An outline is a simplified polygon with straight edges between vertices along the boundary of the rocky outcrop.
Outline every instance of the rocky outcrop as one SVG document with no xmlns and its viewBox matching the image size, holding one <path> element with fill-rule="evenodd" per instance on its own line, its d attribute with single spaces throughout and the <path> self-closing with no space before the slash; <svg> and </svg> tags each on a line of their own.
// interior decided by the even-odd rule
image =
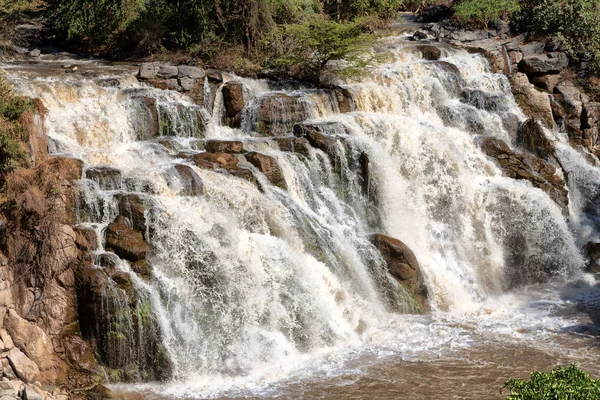
<svg viewBox="0 0 600 400">
<path fill-rule="evenodd" d="M 569 64 L 569 60 L 566 54 L 562 52 L 550 52 L 552 53 L 540 54 L 525 57 L 518 63 L 519 70 L 528 74 L 539 75 L 558 73 L 567 68 Z"/>
<path fill-rule="evenodd" d="M 555 152 L 554 144 L 551 141 L 545 134 L 539 123 L 532 119 L 528 119 L 520 125 L 517 134 L 516 144 L 531 153 L 547 161 Z"/>
<path fill-rule="evenodd" d="M 132 261 L 137 261 L 145 259 L 151 247 L 145 242 L 141 233 L 133 229 L 129 225 L 129 221 L 124 216 L 118 216 L 112 223 L 108 225 L 106 233 L 106 248 L 112 251 L 120 257 Z"/>
<path fill-rule="evenodd" d="M 180 178 L 180 180 L 183 186 L 183 190 L 179 193 L 182 195 L 189 196 L 201 196 L 204 192 L 204 185 L 201 179 L 192 168 L 186 165 L 182 164 L 178 164 L 174 166 Z"/>
<path fill-rule="evenodd" d="M 547 162 L 531 154 L 525 153 L 519 153 L 510 149 L 506 143 L 499 139 L 491 137 L 483 137 L 480 143 L 481 149 L 489 156 L 495 159 L 498 165 L 506 176 L 519 180 L 527 180 L 534 186 L 546 192 L 549 196 L 561 209 L 564 215 L 568 215 L 568 193 L 564 179 L 558 175 L 555 167 Z"/>
<path fill-rule="evenodd" d="M 549 94 L 539 91 L 530 83 L 526 74 L 520 73 L 516 73 L 510 79 L 516 101 L 527 115 L 532 118 L 539 120 L 545 124 L 548 128 L 553 129 L 555 125 L 554 121 L 552 108 Z"/>
<path fill-rule="evenodd" d="M 86 169 L 85 174 L 86 178 L 95 181 L 99 186 L 103 190 L 120 190 L 122 187 L 122 176 L 121 171 L 115 168 L 104 166 L 99 166 Z"/>
<path fill-rule="evenodd" d="M 246 168 L 239 167 L 240 158 L 245 161 L 245 157 L 240 154 L 203 152 L 205 153 L 192 154 L 191 159 L 198 167 L 228 174 L 248 181 L 253 184 L 257 185 L 257 181 L 252 171 Z"/>
<path fill-rule="evenodd" d="M 282 137 L 280 138 L 276 138 L 274 139 L 278 145 L 280 150 L 286 152 L 298 153 L 308 158 L 310 144 L 306 138 L 286 137 Z"/>
<path fill-rule="evenodd" d="M 209 140 L 207 140 L 205 146 L 205 151 L 212 153 L 240 153 L 244 150 L 243 143 L 244 142 L 238 141 L 210 140 Z"/>
<path fill-rule="evenodd" d="M 225 105 L 226 117 L 226 124 L 233 127 L 239 127 L 241 120 L 241 111 L 245 108 L 244 89 L 241 82 L 234 81 L 230 81 L 223 85 L 222 89 L 223 101 Z"/>
<path fill-rule="evenodd" d="M 246 159 L 259 170 L 263 173 L 272 184 L 286 190 L 287 185 L 281 169 L 276 159 L 272 157 L 259 153 L 255 152 L 251 152 L 246 155 Z"/>
<path fill-rule="evenodd" d="M 119 215 L 125 217 L 130 223 L 133 229 L 141 233 L 145 238 L 146 232 L 146 208 L 142 199 L 139 195 L 131 193 L 120 193 L 115 195 L 118 205 L 118 209 Z"/>
</svg>

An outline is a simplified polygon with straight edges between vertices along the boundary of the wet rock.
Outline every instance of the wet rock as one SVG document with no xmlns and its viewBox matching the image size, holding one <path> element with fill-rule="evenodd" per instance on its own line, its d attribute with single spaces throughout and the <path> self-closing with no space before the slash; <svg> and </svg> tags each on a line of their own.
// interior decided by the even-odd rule
<svg viewBox="0 0 600 400">
<path fill-rule="evenodd" d="M 389 272 L 393 276 L 414 295 L 418 293 L 421 285 L 420 278 L 420 267 L 416 257 L 412 251 L 401 241 L 381 234 L 375 234 L 370 237 L 371 242 L 380 252 L 387 265 Z"/>
<path fill-rule="evenodd" d="M 222 72 L 217 70 L 211 69 L 210 69 L 206 71 L 206 76 L 211 83 L 222 83 L 223 81 L 223 76 Z"/>
<path fill-rule="evenodd" d="M 94 372 L 98 368 L 98 363 L 94 355 L 88 342 L 83 339 L 79 333 L 70 333 L 65 335 L 61 339 L 65 349 L 65 354 L 70 365 L 74 367 L 79 371 L 90 373 Z"/>
<path fill-rule="evenodd" d="M 111 249 L 120 257 L 128 260 L 135 261 L 141 260 L 146 258 L 147 254 L 150 250 L 150 246 L 145 242 L 141 233 L 133 229 L 128 226 L 125 217 L 119 216 L 107 227 L 106 236 L 106 248 Z"/>
<path fill-rule="evenodd" d="M 257 182 L 256 178 L 251 170 L 244 168 L 234 168 L 236 169 L 231 169 L 227 170 L 227 173 L 231 175 L 245 180 L 251 183 L 256 186 L 258 186 L 258 182 Z"/>
<path fill-rule="evenodd" d="M 562 52 L 554 52 L 552 53 L 533 55 L 524 57 L 519 64 L 519 70 L 528 74 L 535 74 L 542 75 L 540 74 L 558 73 L 565 69 L 569 64 L 569 60 L 566 54 Z"/>
<path fill-rule="evenodd" d="M 347 113 L 352 112 L 356 110 L 356 105 L 353 98 L 352 93 L 347 88 L 336 87 L 333 91 L 333 96 L 337 101 L 340 113 Z"/>
<path fill-rule="evenodd" d="M 492 94 L 487 91 L 476 89 L 472 89 L 468 88 L 463 90 L 461 96 L 461 101 L 471 105 L 479 109 L 482 109 L 488 111 L 507 111 L 505 95 L 496 94 Z"/>
<path fill-rule="evenodd" d="M 287 188 L 286 182 L 281 169 L 276 159 L 272 157 L 259 153 L 255 152 L 251 152 L 245 155 L 248 161 L 263 173 L 272 184 L 279 187 L 283 189 Z"/>
<path fill-rule="evenodd" d="M 31 360 L 22 352 L 18 348 L 14 348 L 10 350 L 7 356 L 9 362 L 12 368 L 16 374 L 18 378 L 27 383 L 32 383 L 38 381 L 40 378 L 40 371 L 36 363 Z"/>
<path fill-rule="evenodd" d="M 521 73 L 515 73 L 511 78 L 511 84 L 515 99 L 527 116 L 542 121 L 548 128 L 553 129 L 555 126 L 550 98 L 548 94 L 538 91 L 529 81 L 526 75 Z"/>
<path fill-rule="evenodd" d="M 298 124 L 293 127 L 294 136 L 306 138 L 310 145 L 315 148 L 319 149 L 327 154 L 333 162 L 337 157 L 337 140 L 335 136 L 347 134 L 347 130 L 344 125 L 336 122 L 328 123 L 312 123 Z"/>
<path fill-rule="evenodd" d="M 226 114 L 228 118 L 236 118 L 241 112 L 245 108 L 244 92 L 242 83 L 235 81 L 228 81 L 223 87 L 222 92 L 226 110 Z"/>
<path fill-rule="evenodd" d="M 133 228 L 144 235 L 146 232 L 146 225 L 145 208 L 139 195 L 128 193 L 120 193 L 115 196 L 118 203 L 118 210 L 120 215 L 128 219 L 131 223 Z"/>
<path fill-rule="evenodd" d="M 485 137 L 481 139 L 480 146 L 484 153 L 496 160 L 497 164 L 506 176 L 519 180 L 527 180 L 534 186 L 546 192 L 549 196 L 561 209 L 565 216 L 569 215 L 568 208 L 568 192 L 563 178 L 556 174 L 556 168 L 542 159 L 531 154 L 523 153 L 518 153 L 511 150 L 506 143 L 499 139 L 491 137 Z"/>
<path fill-rule="evenodd" d="M 554 89 L 560 82 L 563 79 L 561 75 L 557 74 L 549 75 L 536 76 L 531 78 L 531 82 L 537 87 L 552 93 Z"/>
<path fill-rule="evenodd" d="M 587 271 L 591 273 L 600 273 L 600 243 L 589 242 L 584 246 L 583 251 L 587 259 Z"/>
<path fill-rule="evenodd" d="M 243 142 L 239 141 L 234 141 L 212 140 L 207 140 L 205 146 L 205 151 L 212 153 L 240 153 L 244 150 L 243 146 Z"/>
<path fill-rule="evenodd" d="M 182 147 L 178 142 L 175 137 L 166 136 L 158 137 L 155 141 L 164 147 L 172 154 L 179 152 L 179 151 Z"/>
<path fill-rule="evenodd" d="M 29 384 L 25 386 L 24 395 L 24 399 L 27 400 L 45 400 L 45 397 L 41 389 L 40 389 L 33 385 Z"/>
<path fill-rule="evenodd" d="M 413 36 L 408 39 L 415 41 L 426 40 L 430 38 L 430 36 L 427 32 L 423 31 L 416 31 L 413 35 Z"/>
<path fill-rule="evenodd" d="M 441 56 L 441 51 L 438 47 L 430 45 L 423 45 L 421 46 L 417 46 L 416 48 L 421 52 L 423 59 L 433 61 L 439 60 Z"/>
<path fill-rule="evenodd" d="M 545 134 L 539 123 L 532 119 L 529 119 L 520 125 L 517 134 L 517 145 L 543 159 L 547 160 L 554 155 L 555 149 L 554 145 L 551 141 Z"/>
<path fill-rule="evenodd" d="M 25 385 L 23 383 L 16 380 L 10 381 L 0 381 L 0 399 L 4 399 L 5 397 L 13 399 L 19 399 L 23 398 L 26 400 L 28 400 L 24 393 L 25 389 Z"/>
<path fill-rule="evenodd" d="M 182 91 L 183 89 L 179 84 L 179 83 L 178 79 L 169 79 L 164 81 L 164 89 L 175 91 Z"/>
<path fill-rule="evenodd" d="M 179 175 L 181 181 L 183 185 L 183 189 L 180 194 L 187 196 L 201 196 L 203 193 L 203 183 L 201 179 L 192 168 L 186 165 L 182 164 L 178 164 L 174 166 Z"/>
<path fill-rule="evenodd" d="M 91 228 L 83 226 L 77 226 L 73 228 L 73 229 L 76 234 L 75 242 L 78 248 L 84 251 L 95 251 L 98 246 L 98 238 L 97 234 L 95 230 Z"/>
<path fill-rule="evenodd" d="M 268 136 L 286 136 L 289 130 L 293 125 L 306 119 L 309 115 L 309 111 L 308 104 L 302 100 L 300 96 L 292 96 L 284 94 L 274 94 L 261 99 L 256 126 L 256 130 L 261 133 Z"/>
<path fill-rule="evenodd" d="M 147 260 L 140 260 L 133 263 L 131 263 L 131 267 L 134 272 L 139 276 L 145 279 L 149 279 L 151 277 L 152 271 L 151 267 Z"/>
<path fill-rule="evenodd" d="M 102 190 L 118 190 L 122 188 L 122 176 L 121 171 L 115 168 L 110 167 L 106 166 L 89 167 L 85 172 L 86 178 L 96 182 Z"/>
<path fill-rule="evenodd" d="M 195 79 L 187 78 L 178 78 L 178 83 L 182 91 L 187 92 L 193 91 L 196 86 L 197 82 Z"/>
<path fill-rule="evenodd" d="M 205 71 L 201 68 L 196 67 L 194 66 L 180 65 L 177 67 L 178 73 L 178 78 L 182 79 L 183 78 L 193 79 L 196 80 L 200 79 L 204 79 L 205 75 L 206 75 Z"/>
<path fill-rule="evenodd" d="M 310 144 L 306 138 L 287 137 L 283 138 L 275 138 L 275 139 L 281 151 L 288 152 L 297 153 L 307 157 L 309 156 L 309 150 Z"/>
<path fill-rule="evenodd" d="M 131 276 L 129 273 L 122 271 L 115 271 L 110 277 L 119 287 L 124 288 L 129 287 L 132 285 L 132 281 Z"/>
<path fill-rule="evenodd" d="M 196 165 L 202 168 L 209 169 L 213 169 L 218 166 L 219 167 L 227 169 L 236 168 L 239 161 L 237 156 L 233 154 L 227 153 L 218 153 L 204 152 L 192 156 L 192 159 Z"/>
<path fill-rule="evenodd" d="M 38 56 L 39 58 L 41 54 L 41 50 L 39 49 L 34 49 L 29 52 L 29 56 L 37 58 Z"/>
</svg>

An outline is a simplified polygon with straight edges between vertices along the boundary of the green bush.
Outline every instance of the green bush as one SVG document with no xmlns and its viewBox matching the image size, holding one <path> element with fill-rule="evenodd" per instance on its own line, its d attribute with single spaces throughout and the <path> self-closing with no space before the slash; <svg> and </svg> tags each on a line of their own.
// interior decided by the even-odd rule
<svg viewBox="0 0 600 400">
<path fill-rule="evenodd" d="M 320 73 L 330 60 L 343 60 L 343 67 L 338 71 L 342 74 L 364 69 L 371 61 L 364 57 L 364 52 L 373 41 L 373 36 L 363 33 L 363 28 L 359 22 L 340 22 L 319 18 L 302 24 L 290 24 L 283 26 L 276 39 L 263 45 L 271 48 L 274 56 L 274 65 L 297 71 L 296 75 L 309 80 L 317 81 Z"/>
<path fill-rule="evenodd" d="M 590 61 L 589 68 L 594 72 L 600 71 L 600 3 L 596 0 L 522 0 L 522 9 L 520 25 L 526 30 L 555 35 L 563 42 L 571 56 L 575 59 L 582 59 Z"/>
<path fill-rule="evenodd" d="M 25 132 L 21 125 L 19 120 L 23 113 L 34 108 L 31 99 L 19 96 L 14 93 L 13 87 L 0 76 L 0 174 L 3 174 L 17 167 L 22 164 L 25 158 L 25 153 L 20 142 L 25 139 Z"/>
<path fill-rule="evenodd" d="M 456 18 L 457 17 L 465 22 L 474 22 L 482 27 L 486 28 L 490 21 L 499 20 L 504 14 L 508 15 L 516 12 L 520 10 L 520 5 L 519 0 L 464 0 L 454 6 Z"/>
<path fill-rule="evenodd" d="M 510 379 L 505 383 L 504 387 L 511 391 L 506 400 L 585 400 L 600 399 L 600 380 L 593 379 L 586 373 L 585 373 L 572 364 L 567 367 L 558 366 L 548 373 L 540 372 L 532 372 L 530 381 L 526 381 L 519 379 Z"/>
</svg>

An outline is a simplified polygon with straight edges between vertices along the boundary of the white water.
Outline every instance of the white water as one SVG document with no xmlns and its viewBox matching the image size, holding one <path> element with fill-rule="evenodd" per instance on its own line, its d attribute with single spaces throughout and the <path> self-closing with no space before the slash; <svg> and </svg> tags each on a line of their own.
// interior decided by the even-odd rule
<svg viewBox="0 0 600 400">
<path fill-rule="evenodd" d="M 565 327 L 578 324 L 577 318 L 555 314 L 573 299 L 564 299 L 559 290 L 566 278 L 580 275 L 584 263 L 577 247 L 598 234 L 586 211 L 600 181 L 599 172 L 574 151 L 559 144 L 561 162 L 579 178 L 570 180 L 571 215 L 568 223 L 548 196 L 526 182 L 503 178 L 498 168 L 477 148 L 477 135 L 495 136 L 510 143 L 519 121 L 525 118 L 512 98 L 506 77 L 489 73 L 483 57 L 445 48 L 443 63 L 424 61 L 396 38 L 385 44 L 395 58 L 359 81 L 345 83 L 359 109 L 343 115 L 326 94 L 305 89 L 287 92 L 303 98 L 312 119 L 342 123 L 349 132 L 337 151 L 353 162 L 367 152 L 378 204 L 374 205 L 361 194 L 356 171 L 344 163 L 338 176 L 324 152 L 312 149 L 307 160 L 278 150 L 276 143 L 257 139 L 258 134 L 251 131 L 261 97 L 272 95 L 269 82 L 244 80 L 249 102 L 241 130 L 220 126 L 223 104 L 217 93 L 213 118 L 183 95 L 145 87 L 132 78 L 120 76 L 120 87 L 101 87 L 93 79 L 70 75 L 24 79 L 8 66 L 9 74 L 21 92 L 41 98 L 48 109 L 46 121 L 54 152 L 82 158 L 87 166 L 106 165 L 123 171 L 123 190 L 142 194 L 154 204 L 149 213 L 154 277 L 151 286 L 138 281 L 139 290 L 147 292 L 163 332 L 163 342 L 175 366 L 173 383 L 137 386 L 170 397 L 256 396 L 277 393 L 278 386 L 292 380 L 326 379 L 347 373 L 366 354 L 381 358 L 394 356 L 409 360 L 427 360 L 489 340 L 525 342 L 552 349 L 546 339 Z M 140 140 L 145 123 L 137 98 L 141 95 L 156 99 L 166 114 L 178 148 L 194 152 L 201 138 L 244 138 L 245 148 L 276 157 L 282 169 L 289 189 L 275 188 L 254 168 L 264 192 L 245 180 L 193 167 L 205 184 L 203 197 L 180 197 L 181 183 L 173 172 L 173 163 L 188 163 L 157 143 Z M 423 271 L 433 313 L 421 317 L 388 312 L 382 288 L 391 284 L 377 250 L 370 245 L 367 235 L 380 232 L 402 240 L 415 252 Z M 97 207 L 83 223 L 101 229 L 116 216 L 115 191 L 104 191 L 91 181 L 83 182 L 86 202 Z M 197 121 L 207 122 L 205 134 L 198 131 Z M 547 280 L 553 285 L 524 286 Z M 461 91 L 471 94 L 461 101 Z"/>
</svg>

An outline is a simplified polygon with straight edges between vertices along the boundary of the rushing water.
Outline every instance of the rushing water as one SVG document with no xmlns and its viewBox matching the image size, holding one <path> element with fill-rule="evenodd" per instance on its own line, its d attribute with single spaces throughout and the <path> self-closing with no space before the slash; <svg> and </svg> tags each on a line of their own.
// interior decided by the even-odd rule
<svg viewBox="0 0 600 400">
<path fill-rule="evenodd" d="M 588 215 L 596 196 L 600 173 L 558 137 L 559 158 L 569 171 L 570 216 L 568 221 L 547 195 L 527 182 L 508 179 L 477 147 L 479 135 L 494 136 L 510 143 L 524 115 L 513 100 L 506 76 L 490 73 L 483 57 L 444 47 L 441 61 L 424 61 L 417 50 L 396 37 L 380 44 L 393 58 L 362 78 L 339 83 L 352 96 L 353 111 L 341 114 L 338 99 L 329 92 L 268 81 L 225 77 L 243 83 L 246 103 L 240 130 L 224 126 L 223 96 L 217 85 L 206 85 L 210 108 L 197 106 L 185 95 L 152 88 L 136 81 L 132 67 L 79 62 L 83 74 L 64 74 L 54 60 L 36 66 L 4 65 L 20 92 L 41 98 L 48 110 L 46 120 L 52 152 L 84 159 L 87 169 L 103 165 L 121 170 L 122 178 L 109 184 L 83 179 L 80 223 L 101 232 L 118 214 L 117 196 L 125 191 L 139 194 L 149 205 L 146 235 L 152 245 L 153 281 L 134 280 L 138 290 L 148 298 L 161 329 L 163 345 L 172 361 L 174 377 L 170 382 L 118 386 L 125 391 L 137 391 L 150 398 L 284 397 L 289 398 L 497 398 L 504 379 L 559 362 L 579 361 L 593 373 L 600 372 L 587 313 L 600 298 L 593 277 L 582 273 L 584 263 L 578 247 L 597 236 L 597 229 Z M 333 164 L 323 151 L 311 148 L 306 155 L 280 151 L 275 141 L 261 136 L 258 121 L 264 99 L 282 94 L 295 97 L 309 122 L 328 123 L 327 133 L 337 139 Z M 386 273 L 381 257 L 367 238 L 372 233 L 383 233 L 402 240 L 414 251 L 421 265 L 432 311 L 422 316 L 389 311 L 387 289 L 395 283 Z M 182 155 L 201 151 L 205 139 L 243 139 L 245 148 L 275 157 L 282 170 L 288 189 L 273 186 L 252 164 L 241 165 L 254 171 L 260 186 L 233 176 L 196 167 Z M 177 163 L 191 166 L 204 183 L 204 196 L 185 196 L 185 183 L 174 168 Z M 356 168 L 363 153 L 369 156 L 370 193 L 365 194 Z M 160 134 L 169 136 L 168 143 L 150 135 L 152 120 L 147 113 L 148 98 L 157 109 Z M 412 309 L 400 292 L 393 298 L 402 312 Z M 284 135 L 291 135 L 291 127 L 284 127 Z M 120 267 L 133 274 L 127 263 Z"/>
</svg>

